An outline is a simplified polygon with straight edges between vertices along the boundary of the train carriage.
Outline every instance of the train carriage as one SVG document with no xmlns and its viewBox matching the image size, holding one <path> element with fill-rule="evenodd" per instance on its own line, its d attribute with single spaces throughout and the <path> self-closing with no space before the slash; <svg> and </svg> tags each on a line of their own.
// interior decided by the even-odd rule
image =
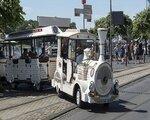
<svg viewBox="0 0 150 120">
<path fill-rule="evenodd" d="M 41 90 L 41 84 L 45 82 L 50 82 L 53 77 L 55 71 L 56 65 L 57 46 L 57 42 L 56 35 L 62 31 L 57 27 L 55 26 L 49 26 L 47 27 L 37 28 L 37 29 L 25 31 L 18 32 L 7 35 L 5 41 L 9 42 L 10 44 L 13 40 L 14 41 L 18 43 L 14 46 L 9 45 L 9 57 L 6 61 L 5 68 L 5 73 L 4 75 L 7 81 L 13 85 L 15 88 L 20 83 L 24 82 L 28 83 L 32 83 L 34 87 L 38 90 Z"/>
<path fill-rule="evenodd" d="M 5 68 L 6 62 L 9 57 L 9 51 L 10 47 L 14 48 L 12 47 L 18 43 L 15 41 L 8 41 L 0 40 L 0 78 L 1 82 L 4 82 L 5 80 Z"/>
<path fill-rule="evenodd" d="M 118 98 L 118 85 L 117 81 L 113 79 L 113 72 L 109 63 L 106 62 L 104 58 L 105 50 L 104 46 L 105 46 L 106 35 L 107 33 L 107 29 L 101 28 L 102 29 L 98 29 L 99 39 L 99 45 L 97 45 L 97 42 L 96 37 L 91 34 L 87 31 L 83 30 L 80 31 L 76 30 L 68 30 L 65 32 L 58 34 L 58 49 L 56 67 L 56 71 L 54 75 L 54 79 L 52 81 L 52 86 L 56 88 L 58 95 L 61 96 L 65 93 L 69 94 L 69 95 L 74 97 L 76 101 L 76 104 L 80 107 L 82 107 L 84 102 L 93 103 L 103 104 L 107 105 Z"/>
</svg>

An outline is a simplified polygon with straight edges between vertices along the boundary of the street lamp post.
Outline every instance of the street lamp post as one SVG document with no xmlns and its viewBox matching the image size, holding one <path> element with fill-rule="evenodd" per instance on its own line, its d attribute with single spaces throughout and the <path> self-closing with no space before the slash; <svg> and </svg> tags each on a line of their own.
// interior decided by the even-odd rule
<svg viewBox="0 0 150 120">
<path fill-rule="evenodd" d="M 83 8 L 83 29 L 85 29 L 85 16 L 84 5 L 86 4 L 86 0 L 82 0 Z"/>
<path fill-rule="evenodd" d="M 85 3 L 83 3 L 83 29 L 85 29 L 85 16 L 84 7 Z"/>
<path fill-rule="evenodd" d="M 110 37 L 109 35 L 110 43 L 110 56 L 111 68 L 112 66 L 112 59 L 113 61 L 112 56 L 112 35 L 111 37 L 112 29 L 112 0 L 110 0 Z"/>
</svg>

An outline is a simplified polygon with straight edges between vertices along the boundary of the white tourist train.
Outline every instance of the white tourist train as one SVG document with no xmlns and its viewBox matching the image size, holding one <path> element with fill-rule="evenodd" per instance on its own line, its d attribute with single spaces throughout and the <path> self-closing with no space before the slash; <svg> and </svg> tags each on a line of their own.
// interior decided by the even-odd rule
<svg viewBox="0 0 150 120">
<path fill-rule="evenodd" d="M 47 26 L 49 27 L 36 28 L 38 29 L 31 30 L 12 33 L 6 36 L 5 42 L 9 43 L 8 44 L 2 45 L 3 51 L 4 52 L 3 57 L 0 58 L 0 73 L 1 79 L 5 79 L 15 87 L 20 83 L 24 82 L 33 84 L 37 90 L 41 90 L 41 84 L 45 82 L 50 81 L 53 77 L 55 71 L 56 65 L 57 46 L 57 42 L 56 35 L 62 31 L 57 27 L 55 26 Z M 11 43 L 15 42 L 15 44 Z"/>
<path fill-rule="evenodd" d="M 99 44 L 97 47 L 96 37 L 89 33 L 89 32 L 82 30 L 81 31 L 75 30 L 68 30 L 57 35 L 58 37 L 58 48 L 57 55 L 56 70 L 54 75 L 54 79 L 52 79 L 52 86 L 55 87 L 57 92 L 59 96 L 62 96 L 64 92 L 65 93 L 75 98 L 77 106 L 82 107 L 85 102 L 90 103 L 95 103 L 107 105 L 118 98 L 119 91 L 118 90 L 118 81 L 113 79 L 113 72 L 111 67 L 110 64 L 105 61 L 104 56 L 104 47 L 106 38 L 107 30 L 108 29 L 103 28 L 99 28 L 98 31 L 99 40 Z"/>
</svg>

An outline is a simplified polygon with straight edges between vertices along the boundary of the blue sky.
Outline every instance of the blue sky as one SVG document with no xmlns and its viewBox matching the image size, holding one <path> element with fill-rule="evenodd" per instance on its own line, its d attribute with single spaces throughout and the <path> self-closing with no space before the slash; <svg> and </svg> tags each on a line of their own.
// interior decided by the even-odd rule
<svg viewBox="0 0 150 120">
<path fill-rule="evenodd" d="M 26 13 L 25 19 L 31 19 L 36 20 L 37 18 L 37 16 L 41 16 L 60 17 L 71 18 L 72 22 L 76 22 L 78 28 L 81 28 L 82 26 L 82 17 L 74 17 L 74 8 L 82 8 L 81 0 L 21 0 L 21 5 Z M 139 12 L 143 10 L 146 6 L 146 0 L 112 0 L 113 2 L 113 10 L 116 11 L 124 11 L 124 13 L 129 15 L 132 18 Z M 109 11 L 109 0 L 87 0 L 87 4 L 89 4 L 93 6 L 93 13 L 92 17 L 93 19 L 91 23 L 87 23 L 87 27 L 89 28 L 94 26 L 94 21 L 99 18 L 107 15 Z"/>
</svg>

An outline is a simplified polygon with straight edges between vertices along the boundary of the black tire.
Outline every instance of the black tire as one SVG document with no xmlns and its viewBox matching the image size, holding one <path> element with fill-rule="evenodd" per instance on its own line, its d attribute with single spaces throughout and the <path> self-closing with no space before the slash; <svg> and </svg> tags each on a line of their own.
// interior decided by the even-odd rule
<svg viewBox="0 0 150 120">
<path fill-rule="evenodd" d="M 18 83 L 14 83 L 16 82 L 12 83 L 11 82 L 11 87 L 13 90 L 17 90 L 18 88 Z"/>
<path fill-rule="evenodd" d="M 59 98 L 63 98 L 63 94 L 64 95 L 62 91 L 60 89 L 56 90 L 57 92 L 57 94 Z"/>
<path fill-rule="evenodd" d="M 84 103 L 81 99 L 81 90 L 78 88 L 75 93 L 75 99 L 77 107 L 82 108 L 84 107 Z"/>
<path fill-rule="evenodd" d="M 34 90 L 37 92 L 41 92 L 42 91 L 42 87 L 40 83 L 38 84 L 33 86 Z"/>
</svg>

